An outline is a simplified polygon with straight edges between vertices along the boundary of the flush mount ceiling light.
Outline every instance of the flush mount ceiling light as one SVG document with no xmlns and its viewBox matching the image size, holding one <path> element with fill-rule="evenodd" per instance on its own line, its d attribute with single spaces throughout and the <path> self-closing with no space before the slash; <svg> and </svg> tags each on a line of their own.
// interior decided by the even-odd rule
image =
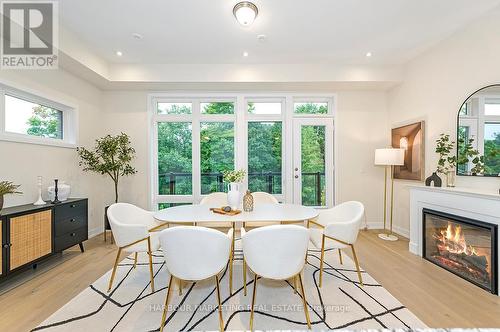
<svg viewBox="0 0 500 332">
<path fill-rule="evenodd" d="M 120 57 L 124 54 L 120 51 L 116 51 L 116 55 L 119 57 Z"/>
<path fill-rule="evenodd" d="M 236 4 L 233 9 L 233 14 L 239 23 L 244 26 L 248 26 L 252 24 L 257 16 L 258 14 L 258 9 L 254 3 L 247 1 L 243 1 Z"/>
</svg>

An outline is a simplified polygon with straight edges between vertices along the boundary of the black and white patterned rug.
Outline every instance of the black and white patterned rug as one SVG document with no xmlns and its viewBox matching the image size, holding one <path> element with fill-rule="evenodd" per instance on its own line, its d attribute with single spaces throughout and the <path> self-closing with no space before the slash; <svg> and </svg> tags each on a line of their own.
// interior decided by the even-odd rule
<svg viewBox="0 0 500 332">
<path fill-rule="evenodd" d="M 33 330 L 36 331 L 158 331 L 169 277 L 163 262 L 163 257 L 160 250 L 154 257 L 155 292 L 151 294 L 147 256 L 139 256 L 139 263 L 134 270 L 132 256 L 125 258 L 118 267 L 114 287 L 110 293 L 106 292 L 111 270 L 104 275 Z M 311 249 L 308 255 L 308 262 L 304 271 L 304 282 L 313 330 L 348 329 L 407 329 L 426 328 L 425 324 L 406 308 L 366 272 L 362 272 L 364 287 L 359 284 L 353 262 L 347 255 L 343 255 L 343 265 L 340 264 L 337 251 L 327 252 L 322 288 L 318 288 L 319 274 L 319 251 Z M 211 279 L 195 283 L 185 283 L 182 296 L 176 284 L 172 292 L 165 331 L 192 331 L 219 330 L 215 282 Z M 257 287 L 254 330 L 307 330 L 300 293 L 294 294 L 293 283 L 259 279 Z M 233 278 L 233 295 L 229 296 L 228 268 L 221 274 L 221 292 L 225 327 L 226 331 L 245 330 L 249 328 L 250 305 L 253 286 L 253 275 L 249 270 L 247 276 L 248 294 L 244 297 L 241 258 L 241 251 L 238 249 Z"/>
</svg>

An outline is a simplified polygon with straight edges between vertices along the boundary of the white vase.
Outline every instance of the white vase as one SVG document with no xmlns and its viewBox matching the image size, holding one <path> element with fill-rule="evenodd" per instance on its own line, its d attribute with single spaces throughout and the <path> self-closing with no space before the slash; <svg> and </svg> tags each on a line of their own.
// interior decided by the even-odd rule
<svg viewBox="0 0 500 332">
<path fill-rule="evenodd" d="M 71 191 L 71 187 L 63 181 L 58 182 L 58 197 L 59 201 L 65 201 L 69 198 Z M 48 192 L 49 198 L 52 202 L 53 201 L 55 197 L 55 186 L 53 185 L 48 187 Z"/>
<path fill-rule="evenodd" d="M 240 185 L 241 184 L 232 182 L 233 183 L 229 183 L 229 188 L 227 197 L 228 203 L 228 204 L 233 210 L 238 209 L 240 201 L 240 193 L 239 189 Z"/>
</svg>

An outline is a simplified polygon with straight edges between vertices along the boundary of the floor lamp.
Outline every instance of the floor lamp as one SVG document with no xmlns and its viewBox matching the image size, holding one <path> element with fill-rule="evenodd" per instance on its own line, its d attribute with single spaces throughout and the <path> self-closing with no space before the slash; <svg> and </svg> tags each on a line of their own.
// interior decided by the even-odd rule
<svg viewBox="0 0 500 332">
<path fill-rule="evenodd" d="M 393 201 L 394 187 L 393 170 L 393 166 L 399 166 L 404 165 L 404 149 L 385 148 L 387 149 L 376 149 L 375 154 L 375 165 L 381 166 L 385 166 L 384 195 L 384 231 L 386 230 L 387 208 L 387 173 L 389 169 L 391 176 L 391 186 L 390 209 L 390 234 L 382 233 L 378 235 L 380 239 L 391 241 L 395 241 L 399 238 L 393 234 Z"/>
</svg>

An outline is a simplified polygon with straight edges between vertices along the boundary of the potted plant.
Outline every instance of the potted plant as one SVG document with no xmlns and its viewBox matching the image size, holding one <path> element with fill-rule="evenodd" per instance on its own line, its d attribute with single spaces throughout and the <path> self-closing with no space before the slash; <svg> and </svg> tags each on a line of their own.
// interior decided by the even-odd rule
<svg viewBox="0 0 500 332">
<path fill-rule="evenodd" d="M 77 152 L 80 159 L 79 164 L 85 172 L 93 172 L 104 175 L 108 175 L 112 180 L 114 184 L 115 204 L 119 199 L 118 189 L 119 181 L 121 177 L 135 174 L 137 172 L 130 162 L 135 158 L 135 150 L 131 145 L 130 137 L 125 132 L 115 136 L 109 135 L 96 140 L 93 150 L 89 150 L 83 147 L 78 147 Z M 105 207 L 105 231 L 110 228 L 106 212 L 108 207 Z"/>
<path fill-rule="evenodd" d="M 437 173 L 445 175 L 447 180 L 447 187 L 455 187 L 455 173 L 457 162 L 457 158 L 455 155 L 451 156 L 449 155 L 454 151 L 455 142 L 450 140 L 450 135 L 442 133 L 436 141 L 436 148 L 435 152 L 438 153 L 439 157 L 437 169 Z"/>
<path fill-rule="evenodd" d="M 246 174 L 246 171 L 242 169 L 239 170 L 223 171 L 223 181 L 228 183 L 228 205 L 233 209 L 237 209 L 239 205 L 240 196 L 240 186 Z"/>
<path fill-rule="evenodd" d="M 18 191 L 19 186 L 21 185 L 16 185 L 9 181 L 0 181 L 0 211 L 2 210 L 4 202 L 4 195 L 11 194 L 22 194 L 22 192 Z"/>
</svg>

